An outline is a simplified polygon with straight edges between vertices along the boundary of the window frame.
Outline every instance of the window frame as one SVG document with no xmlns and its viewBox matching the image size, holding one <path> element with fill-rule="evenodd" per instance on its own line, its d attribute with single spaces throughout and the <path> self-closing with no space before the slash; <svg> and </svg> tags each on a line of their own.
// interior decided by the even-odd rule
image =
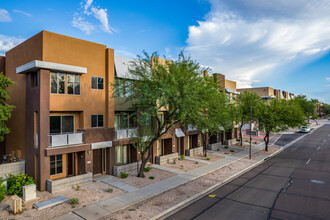
<svg viewBox="0 0 330 220">
<path fill-rule="evenodd" d="M 66 133 L 68 132 L 63 133 L 62 130 L 62 117 L 65 116 L 73 116 L 73 133 L 75 133 L 75 115 L 73 114 L 66 114 L 64 115 L 50 115 L 50 117 L 60 117 L 60 133 L 51 133 L 50 131 L 50 134 L 72 134 L 70 133 Z"/>
<path fill-rule="evenodd" d="M 95 76 L 91 76 L 91 89 L 96 90 L 104 90 L 104 77 Z M 93 78 L 96 78 L 96 87 L 98 88 L 93 88 Z M 101 85 L 99 82 L 99 79 L 102 79 L 103 80 L 102 84 L 102 89 L 99 88 L 99 85 Z"/>
<path fill-rule="evenodd" d="M 67 94 L 70 95 L 80 95 L 81 93 L 81 75 L 79 74 L 74 74 L 68 73 L 66 77 L 67 82 L 66 84 L 67 90 Z M 79 94 L 76 94 L 75 91 L 75 84 L 76 84 L 79 83 Z M 72 84 L 72 89 L 73 93 L 71 93 L 73 94 L 69 93 L 69 83 Z M 69 76 L 72 76 L 73 80 L 72 82 L 69 82 Z M 78 75 L 79 81 L 76 81 L 76 78 Z"/>
<path fill-rule="evenodd" d="M 59 175 L 64 173 L 64 158 L 63 154 L 57 154 L 59 155 L 54 155 L 50 156 L 50 172 L 50 176 L 54 176 Z M 54 167 L 55 171 L 52 175 L 51 172 L 51 168 L 52 170 L 51 166 L 52 160 L 51 158 L 54 157 Z M 62 172 L 58 172 L 57 170 L 59 166 L 58 165 L 59 162 L 61 162 L 62 170 Z M 58 159 L 57 157 L 58 157 L 61 156 L 61 160 Z"/>
<path fill-rule="evenodd" d="M 63 95 L 66 94 L 66 89 L 65 91 L 66 83 L 66 74 L 61 72 L 51 72 L 50 77 L 50 93 L 53 94 Z M 64 86 L 63 90 L 64 89 L 63 93 L 59 93 L 59 75 L 64 75 Z M 56 93 L 54 92 L 52 92 L 52 75 L 55 74 L 56 74 L 56 91 L 57 89 Z"/>
<path fill-rule="evenodd" d="M 95 128 L 104 127 L 104 115 L 102 114 L 92 114 L 91 117 L 91 128 Z M 97 118 L 96 122 L 96 126 L 93 126 L 92 122 L 93 124 L 93 116 L 96 116 L 97 117 L 96 120 Z M 102 116 L 102 121 L 103 125 L 101 126 L 99 126 L 99 116 Z"/>
</svg>

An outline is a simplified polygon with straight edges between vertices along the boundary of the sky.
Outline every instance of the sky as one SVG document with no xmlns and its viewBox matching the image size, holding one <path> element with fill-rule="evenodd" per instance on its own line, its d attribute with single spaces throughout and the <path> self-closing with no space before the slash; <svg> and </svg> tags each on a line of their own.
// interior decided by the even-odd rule
<svg viewBox="0 0 330 220">
<path fill-rule="evenodd" d="M 279 0 L 275 1 L 265 0 L 169 0 L 165 1 L 137 0 L 36 0 L 2 0 L 0 4 L 0 56 L 11 48 L 41 31 L 45 30 L 103 44 L 115 49 L 115 54 L 133 58 L 144 50 L 150 53 L 158 51 L 160 55 L 175 59 L 182 49 L 202 65 L 210 68 L 211 72 L 225 74 L 227 79 L 237 81 L 238 88 L 267 86 L 291 92 L 297 95 L 302 94 L 330 104 L 330 0 Z"/>
</svg>

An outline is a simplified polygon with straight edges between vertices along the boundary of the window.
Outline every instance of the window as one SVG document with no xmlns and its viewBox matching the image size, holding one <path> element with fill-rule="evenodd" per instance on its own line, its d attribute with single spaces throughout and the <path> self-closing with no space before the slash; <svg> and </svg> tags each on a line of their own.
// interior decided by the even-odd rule
<svg viewBox="0 0 330 220">
<path fill-rule="evenodd" d="M 104 86 L 104 78 L 102 77 L 93 77 L 92 75 L 91 82 L 91 88 L 94 89 L 103 90 Z"/>
<path fill-rule="evenodd" d="M 61 73 L 53 73 L 52 71 L 51 76 L 51 93 L 56 94 L 64 94 L 65 92 L 65 74 Z"/>
<path fill-rule="evenodd" d="M 230 93 L 226 93 L 226 98 L 229 102 L 230 100 Z"/>
<path fill-rule="evenodd" d="M 31 87 L 33 88 L 38 86 L 38 73 L 36 72 L 31 72 L 30 76 L 31 74 L 31 80 L 30 78 L 31 82 Z"/>
<path fill-rule="evenodd" d="M 116 146 L 116 162 L 115 160 L 116 165 L 121 165 L 129 163 L 127 162 L 128 152 L 127 154 L 128 149 L 127 145 L 123 145 L 125 146 Z"/>
<path fill-rule="evenodd" d="M 127 97 L 132 95 L 134 91 L 134 81 L 132 80 L 116 78 L 115 81 L 115 97 L 120 98 Z"/>
<path fill-rule="evenodd" d="M 72 115 L 60 115 L 56 116 L 50 116 L 50 133 L 53 134 L 72 133 L 74 133 L 74 116 Z"/>
<path fill-rule="evenodd" d="M 68 74 L 67 76 L 67 80 L 68 94 L 80 95 L 80 75 L 72 74 Z"/>
<path fill-rule="evenodd" d="M 63 173 L 63 159 L 62 155 L 53 155 L 55 156 L 50 156 L 50 175 L 54 175 Z"/>
<path fill-rule="evenodd" d="M 104 126 L 103 119 L 103 115 L 92 115 L 91 118 L 91 127 L 102 127 Z"/>
<path fill-rule="evenodd" d="M 133 114 L 125 113 L 120 113 L 115 115 L 115 129 L 119 130 L 122 129 L 135 128 L 137 127 L 137 123 L 136 118 Z"/>
<path fill-rule="evenodd" d="M 232 99 L 235 100 L 236 100 L 236 95 L 234 94 L 232 94 Z"/>
</svg>

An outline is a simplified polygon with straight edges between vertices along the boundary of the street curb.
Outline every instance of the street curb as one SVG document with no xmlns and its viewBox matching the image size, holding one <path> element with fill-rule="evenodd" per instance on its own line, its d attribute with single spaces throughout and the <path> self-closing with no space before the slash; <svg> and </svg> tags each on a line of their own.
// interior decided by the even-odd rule
<svg viewBox="0 0 330 220">
<path fill-rule="evenodd" d="M 150 220 L 157 220 L 157 219 L 161 220 L 166 218 L 186 207 L 202 197 L 208 194 L 209 192 L 219 188 L 228 183 L 234 179 L 240 176 L 261 164 L 267 159 L 272 157 L 283 151 L 284 149 L 282 146 L 280 149 L 268 156 L 254 164 L 237 173 L 221 182 L 218 183 L 206 189 L 201 192 L 196 194 L 185 200 L 180 202 L 161 213 L 149 219 Z M 255 152 L 256 153 L 259 151 Z"/>
<path fill-rule="evenodd" d="M 280 149 L 268 156 L 254 164 L 237 173 L 221 182 L 218 183 L 206 189 L 201 192 L 196 194 L 191 197 L 184 200 L 173 206 L 159 214 L 151 218 L 148 219 L 150 220 L 162 220 L 183 209 L 196 201 L 202 197 L 215 190 L 232 181 L 233 180 L 249 171 L 263 163 L 270 158 L 275 156 L 281 152 L 297 142 L 303 138 L 307 136 L 308 135 L 302 135 L 304 136 L 299 137 L 282 147 Z M 314 131 L 308 134 L 311 134 L 324 125 L 322 125 L 312 130 Z"/>
</svg>

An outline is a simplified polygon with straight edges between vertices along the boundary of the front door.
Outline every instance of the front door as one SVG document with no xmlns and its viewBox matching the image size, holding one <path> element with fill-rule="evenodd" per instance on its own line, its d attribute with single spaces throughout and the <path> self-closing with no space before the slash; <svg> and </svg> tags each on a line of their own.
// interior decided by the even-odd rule
<svg viewBox="0 0 330 220">
<path fill-rule="evenodd" d="M 96 175 L 98 174 L 102 174 L 102 149 L 96 149 L 94 150 L 93 151 L 93 174 Z"/>
<path fill-rule="evenodd" d="M 82 152 L 78 152 L 77 155 L 77 160 L 78 166 L 77 168 L 78 172 L 77 170 L 78 175 L 85 174 L 85 153 L 83 150 Z"/>
</svg>

